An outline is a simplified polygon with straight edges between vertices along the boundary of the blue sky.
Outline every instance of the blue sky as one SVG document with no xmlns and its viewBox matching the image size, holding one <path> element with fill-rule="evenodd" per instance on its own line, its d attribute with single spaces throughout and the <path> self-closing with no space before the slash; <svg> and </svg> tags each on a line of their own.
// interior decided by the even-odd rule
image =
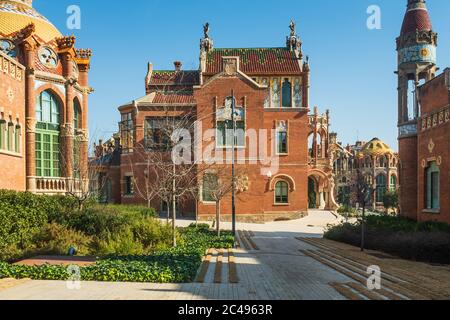
<svg viewBox="0 0 450 320">
<path fill-rule="evenodd" d="M 311 107 L 318 106 L 322 112 L 330 108 L 332 119 L 332 129 L 339 133 L 339 140 L 346 144 L 354 142 L 357 138 L 367 141 L 374 137 L 380 137 L 397 150 L 397 93 L 395 39 L 399 34 L 407 0 L 280 0 L 276 1 L 250 0 L 208 0 L 138 0 L 120 1 L 98 0 L 34 0 L 34 7 L 55 24 L 63 34 L 78 36 L 77 46 L 94 50 L 90 81 L 96 92 L 90 96 L 90 129 L 93 137 L 107 137 L 116 132 L 119 119 L 117 106 L 144 95 L 144 80 L 147 62 L 152 61 L 157 69 L 172 69 L 174 60 L 181 60 L 185 69 L 198 69 L 199 41 L 202 35 L 202 26 L 207 20 L 211 25 L 211 34 L 217 47 L 275 47 L 284 45 L 290 19 L 297 21 L 297 31 L 303 42 L 303 52 L 311 57 Z M 450 0 L 428 0 L 428 5 L 435 31 L 439 33 L 438 64 L 443 69 L 450 64 L 450 23 L 448 16 L 450 9 Z M 80 5 L 82 16 L 81 30 L 68 30 L 66 26 L 66 8 L 73 4 Z M 373 4 L 381 7 L 382 30 L 369 30 L 366 26 L 368 6 Z"/>
</svg>

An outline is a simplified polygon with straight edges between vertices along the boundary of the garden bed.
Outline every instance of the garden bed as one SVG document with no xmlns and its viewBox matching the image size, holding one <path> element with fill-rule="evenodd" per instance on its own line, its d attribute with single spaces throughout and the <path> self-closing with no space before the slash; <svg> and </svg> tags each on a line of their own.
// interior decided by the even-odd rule
<svg viewBox="0 0 450 320">
<path fill-rule="evenodd" d="M 78 209 L 75 200 L 65 197 L 36 196 L 29 193 L 18 193 L 7 191 L 0 191 L 0 255 L 0 278 L 30 278 L 36 280 L 68 280 L 70 276 L 66 264 L 54 265 L 46 264 L 34 266 L 14 264 L 18 261 L 38 256 L 66 256 L 70 248 L 76 249 L 79 257 L 90 256 L 99 257 L 94 264 L 80 267 L 81 281 L 109 281 L 178 283 L 193 281 L 206 250 L 210 248 L 231 248 L 233 244 L 233 236 L 225 231 L 220 238 L 206 226 L 183 228 L 177 229 L 175 235 L 178 244 L 177 248 L 172 248 L 173 232 L 171 226 L 162 223 L 155 217 L 154 210 L 143 207 L 103 206 L 92 203 L 85 206 L 82 210 Z"/>
<path fill-rule="evenodd" d="M 367 249 L 382 251 L 404 259 L 433 263 L 450 264 L 450 226 L 446 224 L 433 222 L 424 222 L 420 223 L 406 219 L 388 216 L 368 216 L 365 243 Z M 338 225 L 329 227 L 324 236 L 327 239 L 341 242 L 356 246 L 360 246 L 361 240 L 361 225 L 358 221 L 357 223 L 345 223 Z"/>
</svg>

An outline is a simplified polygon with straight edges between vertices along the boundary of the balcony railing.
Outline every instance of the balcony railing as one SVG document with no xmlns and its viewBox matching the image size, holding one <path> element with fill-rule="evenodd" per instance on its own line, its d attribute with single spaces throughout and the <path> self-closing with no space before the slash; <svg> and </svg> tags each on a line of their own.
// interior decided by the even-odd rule
<svg viewBox="0 0 450 320">
<path fill-rule="evenodd" d="M 84 181 L 80 179 L 68 178 L 47 178 L 35 177 L 36 187 L 36 193 L 45 194 L 58 194 L 77 193 L 82 192 L 84 185 Z"/>
</svg>

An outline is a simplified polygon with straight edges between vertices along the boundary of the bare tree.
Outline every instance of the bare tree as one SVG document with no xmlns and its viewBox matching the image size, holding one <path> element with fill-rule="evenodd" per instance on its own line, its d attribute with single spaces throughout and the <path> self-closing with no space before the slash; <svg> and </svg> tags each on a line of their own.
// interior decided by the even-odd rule
<svg viewBox="0 0 450 320">
<path fill-rule="evenodd" d="M 352 185 L 352 200 L 357 203 L 362 207 L 361 230 L 361 251 L 364 251 L 365 245 L 365 236 L 366 232 L 365 220 L 366 216 L 365 215 L 366 208 L 370 203 L 373 198 L 374 190 L 371 185 L 366 179 L 359 168 L 353 178 Z"/>
<path fill-rule="evenodd" d="M 204 173 L 203 180 L 203 194 L 215 202 L 216 208 L 216 214 L 215 223 L 218 236 L 220 236 L 221 208 L 221 203 L 223 199 L 231 194 L 233 190 L 233 184 L 235 184 L 237 193 L 245 192 L 248 188 L 248 179 L 244 169 L 238 170 L 236 173 L 234 182 L 230 169 L 224 166 L 217 166 L 214 170 L 210 170 Z"/>
</svg>

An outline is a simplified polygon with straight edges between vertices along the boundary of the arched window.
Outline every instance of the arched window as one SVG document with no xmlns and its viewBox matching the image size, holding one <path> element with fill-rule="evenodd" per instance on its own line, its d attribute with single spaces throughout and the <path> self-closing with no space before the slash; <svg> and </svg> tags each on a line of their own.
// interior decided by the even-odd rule
<svg viewBox="0 0 450 320">
<path fill-rule="evenodd" d="M 379 167 L 383 168 L 386 167 L 387 167 L 387 161 L 385 156 L 380 156 L 379 161 Z"/>
<path fill-rule="evenodd" d="M 275 203 L 278 204 L 288 204 L 289 202 L 289 186 L 287 182 L 283 181 L 280 181 L 276 183 L 275 190 Z"/>
<path fill-rule="evenodd" d="M 5 147 L 5 141 L 6 125 L 6 121 L 2 120 L 0 120 L 0 149 L 4 149 Z"/>
<path fill-rule="evenodd" d="M 440 210 L 440 170 L 436 163 L 437 162 L 431 162 L 429 166 L 426 170 L 426 192 L 425 196 L 426 200 L 426 208 L 432 210 Z"/>
<path fill-rule="evenodd" d="M 56 124 L 56 125 L 60 124 L 60 106 L 57 99 L 55 95 L 48 91 L 44 91 L 39 95 L 36 107 L 36 117 L 37 121 L 43 123 Z"/>
<path fill-rule="evenodd" d="M 282 88 L 282 107 L 284 108 L 288 108 L 292 107 L 292 86 L 288 78 L 286 78 L 283 83 Z"/>
<path fill-rule="evenodd" d="M 36 110 L 37 125 L 36 134 L 36 176 L 41 177 L 60 177 L 60 120 L 61 106 L 56 96 L 49 91 L 44 91 L 37 97 Z"/>
<path fill-rule="evenodd" d="M 81 125 L 81 107 L 79 102 L 76 98 L 74 101 L 74 128 L 75 130 L 80 129 Z"/>
<path fill-rule="evenodd" d="M 377 176 L 376 181 L 376 201 L 379 203 L 383 202 L 383 199 L 386 193 L 386 177 L 382 174 L 381 174 Z"/>
<path fill-rule="evenodd" d="M 7 136 L 7 144 L 6 142 L 7 150 L 10 151 L 14 151 L 13 144 L 14 146 L 14 124 L 12 123 L 8 123 Z"/>
<path fill-rule="evenodd" d="M 394 175 L 392 175 L 390 181 L 390 187 L 391 191 L 396 191 L 397 189 L 397 177 Z"/>
<path fill-rule="evenodd" d="M 370 157 L 366 157 L 368 158 L 365 158 L 365 167 L 367 168 L 371 168 L 371 161 Z"/>
<path fill-rule="evenodd" d="M 20 143 L 21 131 L 21 127 L 20 125 L 16 125 L 14 133 L 14 152 L 19 153 L 20 153 Z"/>
</svg>

